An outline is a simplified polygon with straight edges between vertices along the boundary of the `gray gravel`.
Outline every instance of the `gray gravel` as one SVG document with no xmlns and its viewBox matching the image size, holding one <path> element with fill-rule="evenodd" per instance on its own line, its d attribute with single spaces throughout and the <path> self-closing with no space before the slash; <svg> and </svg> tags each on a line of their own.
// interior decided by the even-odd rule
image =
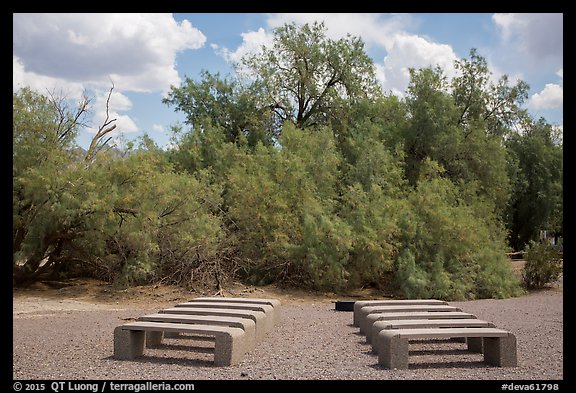
<svg viewBox="0 0 576 393">
<path fill-rule="evenodd" d="M 466 351 L 465 344 L 452 342 L 416 342 L 410 344 L 410 366 L 408 370 L 388 370 L 378 366 L 377 356 L 371 353 L 363 335 L 358 335 L 358 329 L 352 326 L 352 313 L 335 311 L 332 301 L 312 304 L 292 303 L 282 305 L 282 323 L 250 352 L 239 365 L 231 367 L 214 367 L 209 347 L 193 352 L 186 349 L 190 346 L 205 347 L 211 345 L 184 338 L 164 340 L 167 345 L 160 349 L 147 349 L 145 356 L 133 361 L 121 361 L 113 359 L 113 328 L 129 319 L 159 310 L 155 307 L 150 309 L 39 311 L 14 313 L 13 326 L 13 378 L 19 380 L 47 379 L 90 380 L 123 380 L 127 379 L 146 380 L 270 380 L 333 379 L 348 380 L 563 380 L 563 292 L 559 288 L 533 293 L 522 297 L 499 300 L 482 300 L 450 303 L 493 323 L 498 327 L 509 330 L 516 335 L 519 367 L 501 368 L 488 366 L 482 362 L 482 355 Z"/>
</svg>

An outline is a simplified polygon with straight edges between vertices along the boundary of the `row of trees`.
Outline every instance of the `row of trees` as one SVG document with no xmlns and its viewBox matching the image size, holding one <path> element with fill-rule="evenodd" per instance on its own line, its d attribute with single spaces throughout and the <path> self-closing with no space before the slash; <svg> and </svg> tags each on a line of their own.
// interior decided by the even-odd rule
<svg viewBox="0 0 576 393">
<path fill-rule="evenodd" d="M 472 50 L 469 58 L 456 62 L 460 75 L 449 81 L 438 67 L 413 70 L 405 98 L 382 94 L 362 41 L 352 36 L 335 41 L 326 37 L 323 24 L 298 26 L 291 23 L 275 30 L 274 46 L 242 59 L 234 76 L 225 78 L 205 72 L 198 81 L 187 78 L 181 87 L 174 87 L 164 102 L 186 115 L 186 124 L 174 127 L 174 148 L 163 152 L 148 139 L 118 156 L 101 151 L 111 122 L 105 123 L 88 153 L 78 155 L 73 143 L 84 110 L 66 110 L 58 99 L 38 95 L 26 89 L 14 95 L 13 237 L 15 282 L 24 284 L 46 273 L 75 271 L 122 283 L 161 281 L 189 285 L 239 278 L 255 284 L 278 283 L 322 289 L 342 290 L 370 285 L 411 297 L 434 297 L 452 299 L 513 296 L 521 291 L 504 254 L 536 238 L 542 228 L 562 233 L 562 143 L 551 124 L 531 118 L 521 107 L 529 88 L 523 81 L 511 86 L 506 76 L 493 83 L 485 59 Z"/>
</svg>

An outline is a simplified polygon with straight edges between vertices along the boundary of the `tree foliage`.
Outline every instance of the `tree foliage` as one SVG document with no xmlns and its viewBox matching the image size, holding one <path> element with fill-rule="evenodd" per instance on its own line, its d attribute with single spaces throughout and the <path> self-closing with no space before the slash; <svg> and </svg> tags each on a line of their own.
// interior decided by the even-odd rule
<svg viewBox="0 0 576 393">
<path fill-rule="evenodd" d="M 54 95 L 43 96 L 26 89 L 14 95 L 13 211 L 14 281 L 20 285 L 50 274 L 88 274 L 125 285 L 147 282 L 167 282 L 193 286 L 206 283 L 220 288 L 224 280 L 233 278 L 259 285 L 272 283 L 335 291 L 371 286 L 406 297 L 429 297 L 456 299 L 515 296 L 523 291 L 505 255 L 510 248 L 520 249 L 543 230 L 562 233 L 562 143 L 549 123 L 532 120 L 522 108 L 528 90 L 524 81 L 512 85 L 505 75 L 494 83 L 485 59 L 472 49 L 469 58 L 456 61 L 457 76 L 449 80 L 438 66 L 410 70 L 410 82 L 404 98 L 383 94 L 377 84 L 373 67 L 360 39 L 350 36 L 337 40 L 328 38 L 323 24 L 303 25 L 288 24 L 275 30 L 272 45 L 242 59 L 233 78 L 202 72 L 199 82 L 188 77 L 180 87 L 173 87 L 164 102 L 187 116 L 184 125 L 174 126 L 173 148 L 163 152 L 148 139 L 120 155 L 112 155 L 107 142 L 114 119 L 106 119 L 87 154 L 81 154 L 74 144 L 74 136 L 84 122 L 89 100 L 80 101 L 74 109 Z"/>
<path fill-rule="evenodd" d="M 526 263 L 523 274 L 524 285 L 528 288 L 533 289 L 540 289 L 550 284 L 558 279 L 562 273 L 563 269 L 562 262 L 562 258 L 557 249 L 549 243 L 545 242 L 538 243 L 534 241 L 530 241 L 525 249 L 526 255 Z"/>
<path fill-rule="evenodd" d="M 197 82 L 187 77 L 181 87 L 172 87 L 170 92 L 163 102 L 175 107 L 176 111 L 183 112 L 186 116 L 186 123 L 201 134 L 207 127 L 216 127 L 222 129 L 225 142 L 234 142 L 245 141 L 254 147 L 259 141 L 269 146 L 277 135 L 270 108 L 262 107 L 257 99 L 258 93 L 255 86 L 244 87 L 238 81 L 227 78 L 222 79 L 219 74 L 213 75 L 205 70 L 201 74 L 202 80 Z"/>
<path fill-rule="evenodd" d="M 255 77 L 255 83 L 262 88 L 262 104 L 272 109 L 275 116 L 283 123 L 289 120 L 299 128 L 304 128 L 326 124 L 331 117 L 336 115 L 344 100 L 353 101 L 365 97 L 376 97 L 379 93 L 372 61 L 365 52 L 363 42 L 358 38 L 349 36 L 345 39 L 334 40 L 327 38 L 325 24 L 316 22 L 311 25 L 286 24 L 274 30 L 274 38 L 272 47 L 263 47 L 261 52 L 243 59 L 242 64 L 249 75 Z"/>
<path fill-rule="evenodd" d="M 562 220 L 563 204 L 563 149 L 557 137 L 557 132 L 553 126 L 541 119 L 537 121 L 528 120 L 525 124 L 525 132 L 512 135 L 507 142 L 508 149 L 510 156 L 510 171 L 513 175 L 513 192 L 508 205 L 508 217 L 507 224 L 510 231 L 509 241 L 515 249 L 521 249 L 532 241 L 539 240 L 540 231 L 547 230 L 553 234 L 562 236 L 563 228 Z"/>
<path fill-rule="evenodd" d="M 15 120 L 14 131 L 13 222 L 13 261 L 14 279 L 17 284 L 23 284 L 45 276 L 57 277 L 60 272 L 92 275 L 120 283 L 132 283 L 145 282 L 155 278 L 160 272 L 171 271 L 158 279 L 191 270 L 182 268 L 182 264 L 193 266 L 215 258 L 223 235 L 219 217 L 210 207 L 219 205 L 220 189 L 199 179 L 174 172 L 164 157 L 156 151 L 139 150 L 119 159 L 100 151 L 96 159 L 88 163 L 80 157 L 71 156 L 74 147 L 53 137 L 54 109 L 40 96 L 27 90 L 14 95 Z M 49 140 L 52 144 L 43 156 L 28 157 L 27 153 L 47 147 Z M 40 118 L 31 118 L 28 114 L 47 112 Z M 191 277 L 181 277 L 184 284 Z"/>
</svg>

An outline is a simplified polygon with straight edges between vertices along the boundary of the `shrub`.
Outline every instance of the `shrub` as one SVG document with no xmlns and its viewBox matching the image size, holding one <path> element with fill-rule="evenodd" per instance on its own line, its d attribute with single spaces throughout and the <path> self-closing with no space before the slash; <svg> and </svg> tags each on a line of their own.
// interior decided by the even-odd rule
<svg viewBox="0 0 576 393">
<path fill-rule="evenodd" d="M 547 243 L 539 243 L 532 241 L 525 247 L 526 257 L 526 264 L 524 268 L 523 278 L 524 284 L 528 289 L 537 289 L 542 288 L 555 281 L 559 278 L 562 272 L 562 260 L 556 249 L 551 245 Z"/>
</svg>

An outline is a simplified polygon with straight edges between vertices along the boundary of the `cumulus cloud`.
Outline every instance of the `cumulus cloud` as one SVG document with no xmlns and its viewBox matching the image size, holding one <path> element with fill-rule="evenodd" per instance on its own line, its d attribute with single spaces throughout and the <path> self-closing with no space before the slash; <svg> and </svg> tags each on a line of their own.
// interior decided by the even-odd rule
<svg viewBox="0 0 576 393">
<path fill-rule="evenodd" d="M 383 87 L 385 91 L 390 91 L 397 95 L 403 95 L 409 83 L 409 69 L 412 68 L 418 69 L 430 66 L 434 67 L 438 65 L 443 69 L 446 76 L 451 77 L 455 76 L 456 72 L 454 66 L 454 61 L 458 59 L 452 48 L 448 45 L 431 42 L 421 36 L 404 34 L 399 34 L 395 36 L 393 44 L 385 58 L 382 65 L 377 65 L 377 75 L 380 79 Z"/>
<path fill-rule="evenodd" d="M 177 23 L 170 14 L 13 14 L 13 54 L 21 60 L 29 72 L 47 77 L 63 79 L 72 82 L 99 84 L 106 83 L 112 76 L 119 90 L 142 91 L 150 91 L 167 90 L 171 84 L 179 84 L 179 79 L 175 67 L 176 53 L 183 50 L 201 48 L 204 44 L 207 38 L 186 20 Z"/>
<path fill-rule="evenodd" d="M 64 79 L 47 76 L 28 71 L 25 67 L 24 63 L 17 56 L 13 56 L 13 93 L 24 87 L 29 87 L 33 90 L 44 94 L 48 92 L 58 91 L 62 91 L 65 95 L 71 99 L 79 99 L 82 95 L 84 88 L 80 82 L 71 82 Z"/>
<path fill-rule="evenodd" d="M 414 24 L 412 17 L 406 14 L 395 14 L 355 13 L 349 14 L 327 13 L 322 14 L 306 13 L 281 13 L 268 15 L 267 26 L 271 31 L 260 28 L 255 32 L 242 33 L 243 42 L 234 50 L 213 45 L 213 49 L 228 61 L 236 62 L 243 56 L 249 53 L 255 53 L 264 45 L 271 45 L 273 36 L 271 29 L 293 22 L 299 24 L 318 22 L 325 22 L 327 38 L 336 39 L 344 38 L 349 35 L 360 37 L 367 47 L 383 49 L 387 53 L 381 62 L 375 59 L 375 66 L 376 76 L 385 91 L 389 91 L 398 95 L 403 95 L 409 81 L 409 68 L 416 68 L 440 65 L 448 76 L 454 76 L 454 60 L 458 59 L 450 46 L 433 42 L 426 38 L 405 32 Z"/>
<path fill-rule="evenodd" d="M 212 48 L 227 61 L 233 63 L 237 63 L 245 56 L 259 52 L 263 46 L 271 46 L 273 39 L 272 33 L 268 32 L 261 27 L 256 31 L 252 31 L 241 33 L 242 39 L 240 46 L 233 51 L 225 47 L 221 47 L 215 44 L 210 45 Z"/>
<path fill-rule="evenodd" d="M 500 31 L 503 41 L 508 44 L 516 46 L 527 54 L 533 59 L 538 60 L 549 57 L 558 59 L 562 59 L 563 55 L 563 14 L 545 13 L 546 14 L 524 13 L 508 13 L 504 14 L 494 14 L 492 19 Z"/>
<path fill-rule="evenodd" d="M 268 26 L 272 28 L 278 27 L 286 23 L 294 22 L 298 24 L 312 23 L 315 21 L 323 21 L 327 29 L 327 37 L 334 39 L 338 39 L 344 37 L 348 34 L 355 36 L 361 37 L 367 45 L 376 45 L 389 49 L 393 46 L 394 40 L 394 35 L 412 25 L 412 17 L 407 14 L 388 14 L 388 15 L 372 13 L 280 13 L 270 15 L 267 21 Z"/>
<path fill-rule="evenodd" d="M 531 97 L 529 105 L 535 109 L 553 109 L 562 108 L 563 102 L 563 86 L 556 84 L 546 84 L 543 90 L 538 93 L 536 93 Z"/>
<path fill-rule="evenodd" d="M 415 24 L 412 16 L 405 14 L 376 14 L 372 13 L 334 14 L 280 14 L 272 15 L 268 20 L 269 27 L 277 27 L 287 22 L 304 23 L 311 23 L 315 21 L 323 21 L 327 29 L 327 36 L 333 39 L 343 38 L 348 34 L 360 37 L 367 46 L 383 48 L 387 53 L 381 62 L 375 59 L 376 76 L 385 91 L 398 95 L 403 95 L 409 83 L 409 68 L 419 68 L 438 65 L 443 68 L 447 76 L 451 77 L 455 75 L 454 61 L 458 59 L 451 46 L 434 42 L 424 37 L 406 32 Z"/>
<path fill-rule="evenodd" d="M 181 51 L 202 48 L 207 38 L 187 20 L 176 22 L 171 14 L 28 14 L 13 14 L 13 91 L 26 86 L 43 93 L 57 89 L 71 92 L 73 96 L 79 96 L 86 89 L 95 96 L 92 107 L 94 126 L 100 125 L 106 117 L 106 99 L 112 82 L 115 87 L 109 103 L 109 118 L 116 118 L 117 130 L 128 133 L 138 131 L 135 120 L 122 112 L 130 111 L 132 104 L 124 92 L 168 92 L 171 85 L 180 85 L 180 80 L 176 67 L 176 54 Z M 95 133 L 95 128 L 87 131 Z"/>
<path fill-rule="evenodd" d="M 547 83 L 541 91 L 532 95 L 528 104 L 530 108 L 539 110 L 540 109 L 563 109 L 563 86 L 562 81 L 559 83 Z M 563 76 L 563 69 L 561 69 L 556 73 L 562 80 Z"/>
</svg>

